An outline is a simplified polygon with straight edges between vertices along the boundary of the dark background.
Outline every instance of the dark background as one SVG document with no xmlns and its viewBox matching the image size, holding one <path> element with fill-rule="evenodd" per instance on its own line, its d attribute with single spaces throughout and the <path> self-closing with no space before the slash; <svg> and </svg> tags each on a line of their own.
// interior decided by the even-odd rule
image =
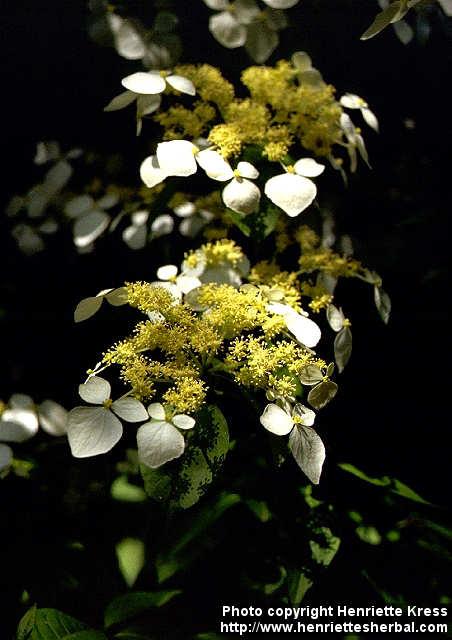
<svg viewBox="0 0 452 640">
<path fill-rule="evenodd" d="M 371 289 L 360 283 L 343 285 L 344 306 L 353 322 L 354 354 L 342 378 L 339 396 L 322 417 L 322 430 L 328 454 L 320 495 L 327 499 L 349 489 L 346 481 L 339 483 L 335 463 L 349 460 L 372 475 L 397 476 L 435 504 L 449 504 L 450 367 L 448 348 L 450 279 L 448 269 L 449 250 L 451 101 L 448 93 L 452 60 L 450 24 L 435 5 L 426 15 L 432 31 L 427 41 L 417 38 L 406 47 L 397 40 L 391 27 L 368 43 L 358 39 L 378 10 L 374 1 L 317 2 L 305 0 L 289 14 L 294 27 L 282 33 L 283 44 L 270 63 L 297 50 L 307 50 L 326 80 L 336 85 L 339 95 L 348 90 L 366 98 L 380 119 L 381 134 L 365 131 L 373 171 L 361 165 L 346 190 L 336 178 L 330 181 L 340 230 L 353 236 L 357 257 L 380 273 L 394 306 L 388 327 L 381 322 L 373 305 Z M 103 152 L 126 154 L 126 171 L 138 185 L 136 166 L 150 148 L 146 133 L 137 141 L 129 111 L 104 115 L 102 108 L 118 91 L 119 79 L 137 67 L 89 40 L 86 30 L 88 12 L 84 2 L 16 1 L 1 4 L 0 60 L 2 84 L 2 203 L 15 193 L 27 191 L 40 172 L 32 163 L 36 141 L 56 138 L 67 148 L 78 146 Z M 95 363 L 98 355 L 115 337 L 116 321 L 104 310 L 88 324 L 73 326 L 72 313 L 77 301 L 105 287 L 120 285 L 126 279 L 150 279 L 160 259 L 153 246 L 135 254 L 116 240 L 99 241 L 93 255 L 77 256 L 69 238 L 58 238 L 44 253 L 24 258 L 9 235 L 10 222 L 1 217 L 0 281 L 1 395 L 5 401 L 12 392 L 27 392 L 39 401 L 49 396 L 71 408 L 76 402 L 76 389 L 85 369 Z M 203 61 L 208 58 L 233 80 L 249 62 L 244 51 L 227 52 L 214 42 L 205 26 L 209 12 L 194 2 L 181 3 L 179 9 L 185 61 Z M 32 549 L 14 546 L 18 535 L 22 542 L 49 551 L 46 526 L 59 510 L 51 501 L 41 509 L 41 523 L 30 503 L 29 489 L 21 487 L 4 508 L 11 519 L 9 540 L 21 566 L 36 563 Z M 419 600 L 428 597 L 428 581 L 419 581 Z M 4 586 L 14 597 L 22 584 L 19 579 Z M 183 252 L 176 246 L 170 260 L 178 264 Z M 53 591 L 41 605 L 59 604 Z M 31 529 L 24 533 L 24 514 L 28 509 Z M 62 467 L 68 459 L 67 450 L 58 448 Z M 359 593 L 360 582 L 349 588 L 351 597 Z M 140 3 L 125 4 L 132 14 Z M 416 571 L 422 574 L 424 560 L 418 560 Z M 414 128 L 406 127 L 406 119 L 413 120 Z"/>
</svg>

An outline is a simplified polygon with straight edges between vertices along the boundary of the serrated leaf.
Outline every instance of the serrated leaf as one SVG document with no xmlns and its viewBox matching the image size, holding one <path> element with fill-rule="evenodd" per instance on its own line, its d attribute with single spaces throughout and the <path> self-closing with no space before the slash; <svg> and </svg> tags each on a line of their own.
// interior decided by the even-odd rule
<svg viewBox="0 0 452 640">
<path fill-rule="evenodd" d="M 317 384 L 323 380 L 323 374 L 319 367 L 313 364 L 309 364 L 301 370 L 299 374 L 299 378 L 302 384 L 308 386 L 313 386 Z"/>
<path fill-rule="evenodd" d="M 62 640 L 79 631 L 85 631 L 88 626 L 74 618 L 55 609 L 46 608 L 38 609 L 34 606 L 25 614 L 19 623 L 17 631 L 17 640 Z"/>
<path fill-rule="evenodd" d="M 320 409 L 327 405 L 335 396 L 338 389 L 338 385 L 330 380 L 327 380 L 322 382 L 313 388 L 309 393 L 307 398 L 309 403 L 316 409 Z"/>
<path fill-rule="evenodd" d="M 103 301 L 103 297 L 89 297 L 80 301 L 77 306 L 74 312 L 74 320 L 76 323 L 81 322 L 91 317 L 99 310 L 101 306 Z"/>
<path fill-rule="evenodd" d="M 171 473 L 164 469 L 154 469 L 142 464 L 140 466 L 140 470 L 144 483 L 144 487 L 147 495 L 152 498 L 160 502 L 166 501 L 170 496 L 172 485 L 172 477 Z"/>
<path fill-rule="evenodd" d="M 374 296 L 375 304 L 380 315 L 384 323 L 387 324 L 389 320 L 391 309 L 391 301 L 388 295 L 381 287 L 375 286 L 374 291 Z"/>
<path fill-rule="evenodd" d="M 337 334 L 334 341 L 334 349 L 335 359 L 340 373 L 343 371 L 349 360 L 352 352 L 352 335 L 351 331 L 349 327 L 343 327 Z"/>
<path fill-rule="evenodd" d="M 176 502 L 177 506 L 186 509 L 194 505 L 205 492 L 206 487 L 212 482 L 213 476 L 210 466 L 202 450 L 197 447 L 193 447 L 187 450 L 181 465 L 180 479 L 185 485 L 183 490 L 177 495 Z"/>
<path fill-rule="evenodd" d="M 200 411 L 197 418 L 198 429 L 204 425 L 209 434 L 209 443 L 206 449 L 206 454 L 209 461 L 212 465 L 217 466 L 222 464 L 229 449 L 229 432 L 227 423 L 223 414 L 216 405 L 209 405 Z"/>
<path fill-rule="evenodd" d="M 130 593 L 117 597 L 108 604 L 104 614 L 104 624 L 106 628 L 124 622 L 145 611 L 152 607 L 161 607 L 172 599 L 177 595 L 181 593 L 181 590 L 164 590 L 166 591 L 148 592 L 142 592 Z"/>
<path fill-rule="evenodd" d="M 377 15 L 372 23 L 366 31 L 362 35 L 360 39 L 365 40 L 372 38 L 390 24 L 402 18 L 405 14 L 407 10 L 403 10 L 401 1 L 397 0 L 389 5 L 379 13 Z"/>
</svg>

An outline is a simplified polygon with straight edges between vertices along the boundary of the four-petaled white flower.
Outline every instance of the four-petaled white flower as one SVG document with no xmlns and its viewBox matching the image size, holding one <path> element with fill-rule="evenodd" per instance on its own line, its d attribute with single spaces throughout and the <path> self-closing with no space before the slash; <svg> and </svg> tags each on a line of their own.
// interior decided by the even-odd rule
<svg viewBox="0 0 452 640">
<path fill-rule="evenodd" d="M 156 273 L 159 280 L 158 282 L 154 282 L 153 284 L 163 287 L 169 291 L 176 299 L 181 300 L 183 295 L 200 286 L 202 281 L 197 277 L 182 273 L 178 276 L 178 269 L 176 265 L 170 265 L 160 266 Z"/>
<path fill-rule="evenodd" d="M 277 302 L 272 302 L 267 305 L 267 309 L 272 312 L 283 316 L 288 330 L 290 331 L 299 342 L 309 348 L 316 346 L 321 337 L 321 331 L 318 325 L 307 317 L 296 312 L 293 308 L 288 305 Z"/>
<path fill-rule="evenodd" d="M 141 422 L 147 419 L 147 413 L 145 407 L 136 399 L 129 397 L 124 397 L 114 401 L 110 400 L 111 387 L 108 381 L 98 376 L 92 376 L 83 384 L 79 385 L 79 394 L 82 399 L 91 404 L 101 406 L 89 407 L 77 407 L 69 412 L 67 428 L 67 433 L 73 457 L 82 458 L 98 455 L 110 451 L 122 436 L 123 430 L 122 424 L 118 417 L 128 422 Z"/>
<path fill-rule="evenodd" d="M 210 8 L 219 12 L 211 17 L 209 21 L 209 29 L 217 41 L 224 46 L 231 49 L 245 46 L 250 56 L 258 63 L 262 63 L 269 57 L 276 47 L 279 40 L 277 31 L 287 27 L 287 21 L 282 9 L 293 7 L 300 0 L 263 0 L 269 8 L 261 11 L 255 0 L 236 0 L 232 3 L 227 0 L 204 0 L 205 4 Z"/>
<path fill-rule="evenodd" d="M 229 184 L 223 189 L 222 195 L 223 201 L 229 208 L 238 213 L 246 215 L 254 212 L 258 210 L 261 195 L 260 190 L 250 179 L 256 179 L 259 175 L 258 171 L 250 162 L 239 162 L 235 171 L 216 151 L 204 150 L 204 155 L 200 163 L 205 169 L 207 174 L 212 178 L 219 181 L 225 181 L 230 180 Z M 216 174 L 214 170 L 215 165 L 217 169 Z M 217 155 L 222 160 L 218 160 Z"/>
<path fill-rule="evenodd" d="M 314 182 L 310 178 L 319 176 L 324 170 L 324 165 L 317 163 L 314 159 L 308 158 L 302 158 L 292 166 L 285 167 L 286 172 L 271 178 L 266 182 L 264 191 L 267 196 L 272 202 L 285 211 L 286 214 L 291 217 L 296 217 L 310 205 L 318 192 Z"/>
<path fill-rule="evenodd" d="M 374 113 L 370 109 L 366 101 L 360 97 L 355 94 L 347 93 L 340 98 L 340 104 L 346 108 L 351 109 L 359 109 L 366 123 L 373 129 L 378 132 L 379 128 L 378 120 Z"/>
<path fill-rule="evenodd" d="M 182 219 L 179 225 L 179 231 L 183 236 L 193 238 L 215 217 L 213 213 L 205 209 L 198 209 L 193 202 L 188 201 L 176 206 L 173 210 L 175 215 Z"/>
<path fill-rule="evenodd" d="M 114 97 L 104 109 L 106 111 L 116 111 L 124 108 L 136 100 L 137 118 L 137 136 L 141 131 L 141 120 L 143 116 L 148 115 L 156 111 L 160 106 L 161 102 L 161 98 L 160 94 L 163 93 L 168 85 L 179 92 L 194 96 L 196 92 L 194 85 L 189 79 L 182 76 L 164 71 L 150 71 L 148 72 L 136 72 L 122 79 L 121 83 L 126 91 Z"/>
<path fill-rule="evenodd" d="M 51 400 L 45 400 L 39 405 L 35 405 L 31 397 L 24 394 L 13 394 L 8 403 L 7 408 L 2 411 L 0 418 L 0 472 L 10 466 L 13 457 L 13 453 L 8 443 L 20 443 L 28 440 L 35 436 L 40 425 L 45 432 L 54 436 L 63 435 L 66 431 L 67 411 L 59 404 Z"/>
<path fill-rule="evenodd" d="M 151 468 L 157 468 L 169 461 L 178 458 L 183 454 L 185 447 L 185 440 L 181 431 L 189 430 L 193 428 L 195 424 L 195 420 L 190 416 L 183 414 L 174 415 L 171 419 L 167 419 L 164 407 L 159 403 L 152 403 L 148 408 L 148 412 L 151 420 L 140 426 L 137 432 L 138 455 L 140 462 Z"/>
<path fill-rule="evenodd" d="M 292 409 L 289 404 L 285 410 L 276 404 L 272 403 L 267 405 L 260 417 L 261 424 L 270 432 L 277 435 L 289 435 L 289 447 L 297 463 L 312 483 L 318 485 L 325 456 L 325 448 L 321 439 L 312 427 L 315 419 L 315 412 L 301 404 L 296 404 Z"/>
</svg>

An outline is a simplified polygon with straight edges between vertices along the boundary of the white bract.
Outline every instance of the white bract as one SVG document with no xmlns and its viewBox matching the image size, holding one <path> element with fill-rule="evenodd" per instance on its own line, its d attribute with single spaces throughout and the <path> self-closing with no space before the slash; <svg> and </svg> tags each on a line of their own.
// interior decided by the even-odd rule
<svg viewBox="0 0 452 640">
<path fill-rule="evenodd" d="M 200 286 L 201 282 L 199 278 L 182 273 L 178 275 L 178 268 L 174 265 L 163 265 L 156 271 L 159 282 L 153 284 L 158 284 L 169 290 L 176 298 L 181 299 L 183 294 L 187 294 L 192 290 Z"/>
<path fill-rule="evenodd" d="M 184 275 L 198 277 L 202 284 L 213 282 L 220 284 L 229 284 L 238 288 L 242 283 L 242 278 L 246 277 L 250 270 L 250 264 L 248 258 L 244 255 L 237 261 L 233 262 L 225 260 L 216 262 L 215 264 L 208 264 L 201 248 L 195 252 L 197 258 L 197 262 L 196 266 L 191 266 L 184 261 L 181 268 Z"/>
<path fill-rule="evenodd" d="M 250 162 L 239 162 L 235 170 L 225 161 L 220 157 L 224 165 L 223 170 L 214 175 L 206 170 L 209 176 L 219 181 L 225 181 L 230 180 L 227 186 L 223 189 L 222 196 L 223 201 L 227 207 L 238 213 L 245 215 L 255 212 L 258 209 L 261 195 L 260 190 L 250 179 L 256 179 L 259 175 L 258 171 Z M 212 160 L 212 164 L 216 163 L 213 155 Z M 216 151 L 210 151 L 210 154 L 216 154 Z M 209 149 L 201 153 L 207 154 Z"/>
<path fill-rule="evenodd" d="M 128 422 L 140 422 L 146 420 L 147 414 L 145 407 L 136 399 L 129 397 L 123 397 L 113 402 L 110 398 L 111 386 L 105 379 L 97 376 L 92 376 L 83 384 L 79 385 L 79 394 L 82 399 L 91 404 L 101 406 L 89 407 L 77 407 L 69 412 L 67 428 L 67 433 L 71 450 L 73 456 L 79 458 L 91 457 L 110 451 L 122 436 L 123 430 L 122 424 L 118 417 Z"/>
<path fill-rule="evenodd" d="M 80 249 L 91 250 L 93 246 L 93 242 L 106 230 L 111 220 L 110 216 L 106 211 L 112 208 L 118 203 L 119 199 L 118 195 L 114 193 L 108 193 L 96 201 L 90 195 L 84 194 L 73 198 L 67 202 L 64 211 L 67 217 L 75 220 L 73 227 L 73 232 L 74 244 Z"/>
<path fill-rule="evenodd" d="M 193 202 L 187 201 L 175 207 L 173 211 L 176 216 L 182 219 L 179 225 L 179 231 L 183 236 L 193 238 L 201 231 L 203 227 L 213 220 L 214 214 L 208 210 L 202 209 L 198 209 Z"/>
<path fill-rule="evenodd" d="M 289 447 L 297 463 L 312 483 L 318 485 L 325 456 L 325 449 L 322 441 L 312 427 L 315 420 L 315 412 L 301 404 L 296 404 L 291 410 L 290 405 L 284 409 L 276 404 L 272 403 L 267 405 L 260 418 L 261 424 L 270 432 L 277 435 L 289 435 Z"/>
<path fill-rule="evenodd" d="M 146 245 L 147 235 L 147 223 L 149 216 L 149 212 L 145 210 L 139 210 L 131 214 L 131 224 L 123 230 L 122 237 L 128 247 L 134 250 L 142 249 Z"/>
<path fill-rule="evenodd" d="M 357 163 L 357 156 L 356 151 L 357 149 L 361 157 L 366 163 L 370 167 L 366 148 L 360 129 L 355 127 L 350 117 L 346 113 L 342 113 L 340 119 L 340 125 L 347 141 L 346 145 L 350 160 L 350 169 L 352 173 L 356 171 Z"/>
<path fill-rule="evenodd" d="M 324 170 L 324 165 L 317 163 L 313 158 L 302 158 L 296 162 L 293 166 L 285 167 L 286 172 L 271 178 L 266 182 L 264 190 L 266 195 L 272 202 L 285 211 L 286 214 L 291 217 L 296 217 L 312 203 L 317 193 L 317 189 L 314 183 L 310 178 L 319 176 Z"/>
<path fill-rule="evenodd" d="M 264 0 L 269 8 L 261 11 L 255 0 L 236 0 L 232 2 L 225 0 L 203 0 L 208 7 L 219 12 L 211 17 L 209 21 L 209 30 L 218 42 L 227 48 L 233 49 L 244 46 L 252 58 L 259 63 L 263 63 L 271 54 L 277 46 L 279 39 L 277 31 L 287 26 L 287 22 L 284 14 L 280 9 L 293 7 L 299 0 Z"/>
<path fill-rule="evenodd" d="M 142 425 L 138 430 L 137 435 L 138 455 L 140 462 L 151 468 L 157 468 L 169 461 L 178 458 L 183 454 L 185 447 L 185 439 L 181 432 L 193 428 L 195 424 L 195 420 L 190 416 L 183 414 L 174 415 L 171 419 L 167 419 L 164 407 L 159 403 L 152 403 L 148 408 L 148 412 L 151 420 Z"/>
<path fill-rule="evenodd" d="M 320 88 L 325 85 L 321 74 L 317 69 L 312 66 L 312 61 L 309 55 L 303 51 L 298 51 L 293 54 L 291 59 L 295 69 L 298 80 L 301 84 L 307 84 L 314 88 Z"/>
<path fill-rule="evenodd" d="M 122 79 L 121 83 L 126 91 L 114 97 L 104 109 L 107 112 L 120 110 L 126 107 L 136 100 L 137 127 L 137 136 L 141 131 L 141 121 L 144 116 L 153 113 L 160 107 L 161 101 L 161 95 L 168 86 L 177 91 L 193 96 L 197 93 L 193 84 L 189 79 L 182 76 L 164 71 L 150 71 L 148 72 L 136 72 Z"/>
<path fill-rule="evenodd" d="M 267 305 L 268 310 L 279 315 L 282 315 L 286 323 L 287 328 L 299 342 L 309 348 L 316 346 L 321 337 L 321 331 L 319 327 L 316 323 L 305 316 L 298 313 L 290 306 L 277 302 L 272 302 Z"/>
<path fill-rule="evenodd" d="M 351 109 L 359 109 L 366 123 L 373 129 L 378 132 L 379 126 L 377 118 L 373 112 L 370 109 L 366 101 L 360 97 L 354 94 L 346 93 L 340 99 L 340 104 L 346 108 Z"/>
</svg>

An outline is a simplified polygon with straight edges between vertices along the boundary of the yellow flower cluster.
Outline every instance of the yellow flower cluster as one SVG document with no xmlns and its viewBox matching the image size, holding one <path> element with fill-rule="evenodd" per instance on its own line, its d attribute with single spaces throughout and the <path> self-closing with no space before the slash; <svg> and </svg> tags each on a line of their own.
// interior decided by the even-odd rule
<svg viewBox="0 0 452 640">
<path fill-rule="evenodd" d="M 226 80 L 218 69 L 209 65 L 180 65 L 175 68 L 175 72 L 190 79 L 195 85 L 198 99 L 190 109 L 177 103 L 154 117 L 164 127 L 164 139 L 187 138 L 194 139 L 205 135 L 226 159 L 237 158 L 247 145 L 258 146 L 263 157 L 273 162 L 284 161 L 294 143 L 298 142 L 307 150 L 322 156 L 328 156 L 334 144 L 341 140 L 342 134 L 340 126 L 341 106 L 335 99 L 333 87 L 321 81 L 315 85 L 300 81 L 296 70 L 289 61 L 281 60 L 273 67 L 251 66 L 242 73 L 241 79 L 251 95 L 245 98 L 237 98 L 232 84 Z"/>
<path fill-rule="evenodd" d="M 348 257 L 343 256 L 335 252 L 328 248 L 319 248 L 301 256 L 299 260 L 300 269 L 302 273 L 310 273 L 318 271 L 337 277 L 352 277 L 356 276 L 363 271 L 363 267 L 358 260 Z"/>
<path fill-rule="evenodd" d="M 243 251 L 233 240 L 224 238 L 214 242 L 206 243 L 196 250 L 189 252 L 185 257 L 185 261 L 186 265 L 192 268 L 196 268 L 200 262 L 204 263 L 207 267 L 213 267 L 227 263 L 236 268 L 245 258 Z"/>
</svg>

